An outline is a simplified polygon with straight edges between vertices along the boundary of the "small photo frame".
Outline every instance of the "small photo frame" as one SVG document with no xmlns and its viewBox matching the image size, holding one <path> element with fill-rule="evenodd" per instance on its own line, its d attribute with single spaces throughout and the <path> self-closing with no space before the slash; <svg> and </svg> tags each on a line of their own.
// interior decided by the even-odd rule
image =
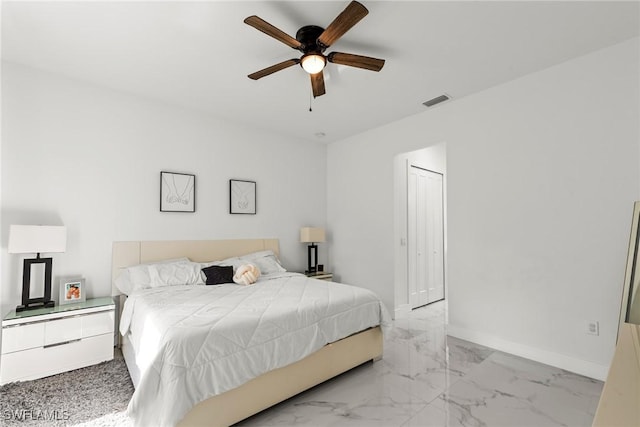
<svg viewBox="0 0 640 427">
<path fill-rule="evenodd" d="M 80 302 L 84 302 L 86 299 L 85 279 L 78 277 L 67 277 L 60 279 L 60 289 L 59 304 L 61 305 Z"/>
<path fill-rule="evenodd" d="M 160 212 L 195 212 L 195 175 L 181 173 L 160 171 Z"/>
<path fill-rule="evenodd" d="M 230 179 L 230 214 L 256 214 L 256 182 L 243 180 L 238 180 Z"/>
</svg>

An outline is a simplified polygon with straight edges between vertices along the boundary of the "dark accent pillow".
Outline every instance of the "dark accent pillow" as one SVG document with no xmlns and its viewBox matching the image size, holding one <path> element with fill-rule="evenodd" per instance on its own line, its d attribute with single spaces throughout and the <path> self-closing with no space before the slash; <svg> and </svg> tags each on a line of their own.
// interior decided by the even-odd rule
<svg viewBox="0 0 640 427">
<path fill-rule="evenodd" d="M 213 266 L 207 267 L 202 270 L 206 277 L 206 285 L 215 285 L 227 283 L 233 283 L 233 266 L 219 266 L 215 265 Z"/>
</svg>

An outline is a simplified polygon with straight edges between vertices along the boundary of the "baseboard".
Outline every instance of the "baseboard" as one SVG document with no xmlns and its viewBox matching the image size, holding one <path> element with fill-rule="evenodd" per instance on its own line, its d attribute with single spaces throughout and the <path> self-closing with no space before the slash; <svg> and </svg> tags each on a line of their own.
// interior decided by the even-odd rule
<svg viewBox="0 0 640 427">
<path fill-rule="evenodd" d="M 397 318 L 402 318 L 407 316 L 411 311 L 411 306 L 408 304 L 402 304 L 398 306 L 397 306 L 394 311 L 394 319 Z"/>
<path fill-rule="evenodd" d="M 569 356 L 533 347 L 510 341 L 491 335 L 449 325 L 446 332 L 450 336 L 479 344 L 501 351 L 562 369 L 598 380 L 605 381 L 609 367 L 592 362 L 583 360 Z"/>
</svg>

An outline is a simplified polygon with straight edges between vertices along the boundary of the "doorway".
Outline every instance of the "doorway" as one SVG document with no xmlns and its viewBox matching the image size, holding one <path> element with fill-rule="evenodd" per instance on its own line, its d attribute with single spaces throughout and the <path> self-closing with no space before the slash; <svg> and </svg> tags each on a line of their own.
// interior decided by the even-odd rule
<svg viewBox="0 0 640 427">
<path fill-rule="evenodd" d="M 407 172 L 407 271 L 409 308 L 414 309 L 444 299 L 444 203 L 443 174 L 413 165 L 409 165 Z"/>
<path fill-rule="evenodd" d="M 447 196 L 446 143 L 444 142 L 413 151 L 398 154 L 394 158 L 394 278 L 394 317 L 402 318 L 408 315 L 414 307 L 443 298 L 445 307 L 448 293 L 447 258 Z M 437 241 L 431 244 L 440 248 L 439 254 L 443 259 L 442 263 L 438 262 L 440 266 L 445 265 L 440 270 L 434 269 L 421 269 L 420 274 L 425 277 L 433 273 L 433 283 L 441 280 L 444 286 L 438 286 L 427 284 L 426 291 L 421 297 L 416 298 L 418 287 L 416 279 L 418 275 L 417 262 L 409 260 L 410 245 L 412 246 L 411 253 L 415 254 L 414 246 L 418 247 L 417 233 L 409 230 L 409 189 L 410 173 L 413 167 L 437 174 L 440 182 L 434 194 L 440 193 L 440 216 L 435 222 L 443 224 L 436 227 L 442 231 L 437 235 L 441 238 L 442 245 Z M 437 296 L 435 288 L 432 292 L 432 296 L 428 297 L 429 287 L 438 288 L 441 295 Z M 421 227 L 434 229 L 434 223 L 430 225 L 425 224 Z M 410 282 L 413 295 L 410 302 Z M 425 238 L 423 248 L 429 240 Z M 416 189 L 418 180 L 416 176 L 415 187 Z M 412 267 L 410 280 L 410 261 Z M 418 215 L 414 209 L 412 215 Z"/>
</svg>

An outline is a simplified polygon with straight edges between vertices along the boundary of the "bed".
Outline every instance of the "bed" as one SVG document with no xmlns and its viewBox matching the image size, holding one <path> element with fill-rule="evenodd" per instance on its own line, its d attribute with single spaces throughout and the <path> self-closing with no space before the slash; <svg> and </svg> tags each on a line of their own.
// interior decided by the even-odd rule
<svg viewBox="0 0 640 427">
<path fill-rule="evenodd" d="M 365 362 L 382 358 L 382 326 L 388 319 L 381 301 L 366 289 L 320 281 L 285 271 L 269 271 L 252 286 L 225 284 L 216 286 L 182 285 L 132 291 L 127 298 L 114 283 L 126 273 L 142 264 L 186 258 L 193 263 L 204 263 L 261 253 L 279 254 L 278 239 L 246 239 L 207 241 L 152 241 L 114 242 L 112 262 L 113 295 L 119 297 L 120 341 L 122 352 L 136 389 L 128 410 L 137 425 L 189 425 L 229 426 Z M 258 324 L 252 326 L 251 319 L 258 319 Z"/>
</svg>

